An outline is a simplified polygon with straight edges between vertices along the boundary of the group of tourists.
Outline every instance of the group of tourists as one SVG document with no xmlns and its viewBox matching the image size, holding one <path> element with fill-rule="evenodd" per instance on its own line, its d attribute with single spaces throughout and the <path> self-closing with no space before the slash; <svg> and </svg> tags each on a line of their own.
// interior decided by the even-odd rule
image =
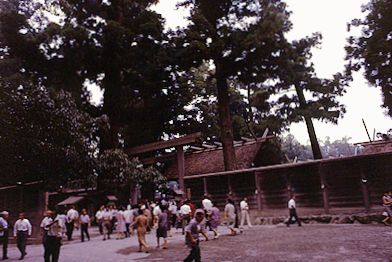
<svg viewBox="0 0 392 262">
<path fill-rule="evenodd" d="M 90 216 L 87 209 L 76 210 L 75 206 L 71 206 L 62 212 L 51 210 L 46 211 L 40 225 L 44 250 L 44 261 L 59 261 L 60 249 L 63 236 L 69 241 L 73 240 L 74 231 L 80 228 L 80 237 L 82 242 L 90 240 L 89 226 L 95 221 L 104 240 L 110 239 L 115 232 L 117 240 L 130 237 L 136 233 L 139 245 L 139 252 L 149 252 L 150 247 L 146 240 L 146 235 L 156 230 L 156 248 L 168 249 L 168 239 L 171 235 L 172 228 L 180 230 L 185 237 L 185 242 L 190 248 L 189 256 L 183 261 L 200 261 L 199 235 L 203 235 L 208 241 L 207 230 L 213 231 L 213 239 L 219 238 L 218 226 L 221 225 L 219 208 L 206 195 L 200 203 L 194 203 L 189 200 L 178 201 L 165 199 L 155 202 L 142 201 L 136 205 L 129 205 L 125 208 L 121 206 L 117 208 L 114 204 L 102 205 L 96 213 Z M 0 238 L 3 245 L 3 259 L 8 259 L 7 251 L 9 234 L 11 229 L 17 241 L 17 246 L 21 254 L 21 261 L 27 255 L 26 248 L 27 239 L 32 233 L 32 225 L 23 212 L 19 214 L 19 218 L 12 227 L 9 218 L 9 214 L 6 210 L 0 214 Z M 224 220 L 232 235 L 241 234 L 245 221 L 250 228 L 249 206 L 245 197 L 240 203 L 240 209 L 237 213 L 237 207 L 232 199 L 228 199 L 224 209 Z"/>
<path fill-rule="evenodd" d="M 3 247 L 3 260 L 8 259 L 8 246 L 9 234 L 12 228 L 13 235 L 16 239 L 17 247 L 21 254 L 20 260 L 23 260 L 26 255 L 27 255 L 26 251 L 26 247 L 27 239 L 32 233 L 32 226 L 29 220 L 26 218 L 24 213 L 19 213 L 18 219 L 12 227 L 9 217 L 9 213 L 6 211 L 0 212 L 0 237 Z"/>
</svg>

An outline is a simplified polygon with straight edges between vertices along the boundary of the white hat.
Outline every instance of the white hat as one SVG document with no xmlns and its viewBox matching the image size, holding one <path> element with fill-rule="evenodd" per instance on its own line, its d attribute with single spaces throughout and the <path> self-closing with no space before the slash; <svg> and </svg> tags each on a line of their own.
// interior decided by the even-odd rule
<svg viewBox="0 0 392 262">
<path fill-rule="evenodd" d="M 9 212 L 7 211 L 2 211 L 0 214 L 1 215 L 9 215 Z"/>
</svg>

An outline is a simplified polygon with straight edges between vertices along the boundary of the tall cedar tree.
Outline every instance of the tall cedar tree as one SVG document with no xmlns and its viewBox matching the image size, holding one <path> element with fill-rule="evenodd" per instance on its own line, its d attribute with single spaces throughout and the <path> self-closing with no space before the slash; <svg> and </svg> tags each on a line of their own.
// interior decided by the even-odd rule
<svg viewBox="0 0 392 262">
<path fill-rule="evenodd" d="M 108 116 L 110 127 L 109 134 L 101 135 L 100 148 L 101 152 L 107 149 L 119 147 L 119 135 L 123 138 L 126 147 L 154 141 L 160 138 L 171 120 L 184 105 L 188 103 L 181 93 L 183 89 L 174 84 L 177 72 L 172 62 L 172 55 L 168 54 L 171 44 L 163 30 L 163 19 L 150 8 L 157 0 L 81 1 L 77 0 L 57 1 L 45 1 L 40 7 L 33 6 L 29 10 L 35 14 L 29 17 L 21 9 L 24 1 L 20 0 L 18 11 L 10 11 L 2 14 L 1 23 L 1 30 L 4 36 L 4 42 L 11 55 L 22 58 L 26 72 L 31 73 L 36 81 L 50 88 L 69 90 L 80 103 L 95 116 L 104 114 Z M 102 107 L 92 108 L 87 101 L 86 83 L 98 85 L 104 91 Z M 59 21 L 55 23 L 46 19 L 45 12 L 54 12 Z"/>
<path fill-rule="evenodd" d="M 352 21 L 348 28 L 349 32 L 353 26 L 362 30 L 360 36 L 353 36 L 348 39 L 348 44 L 346 47 L 347 54 L 346 59 L 348 62 L 347 67 L 347 74 L 350 79 L 352 75 L 352 71 L 359 71 L 361 68 L 365 70 L 364 74 L 367 80 L 373 85 L 381 89 L 384 98 L 383 105 L 387 109 L 390 116 L 392 116 L 392 27 L 392 0 L 371 0 L 368 4 L 364 5 L 362 10 L 367 16 L 363 19 L 356 19 Z"/>
<path fill-rule="evenodd" d="M 280 82 L 275 87 L 275 91 L 281 92 L 286 90 L 295 89 L 294 95 L 282 94 L 277 101 L 281 117 L 290 123 L 304 121 L 307 127 L 308 133 L 310 140 L 314 159 L 321 159 L 322 155 L 316 134 L 312 119 L 315 119 L 327 122 L 336 123 L 345 111 L 345 107 L 337 99 L 344 94 L 347 82 L 344 76 L 339 73 L 335 74 L 331 79 L 322 79 L 317 77 L 315 73 L 314 66 L 310 61 L 312 56 L 311 49 L 320 44 L 321 35 L 315 34 L 312 36 L 301 39 L 288 44 L 282 57 L 284 61 L 283 63 Z M 304 94 L 309 94 L 307 98 Z"/>
<path fill-rule="evenodd" d="M 233 136 L 232 121 L 229 109 L 229 90 L 228 81 L 253 78 L 261 82 L 266 81 L 266 75 L 270 78 L 274 71 L 277 71 L 276 56 L 279 52 L 284 41 L 281 33 L 288 31 L 290 27 L 286 6 L 282 1 L 234 0 L 219 0 L 215 1 L 201 0 L 184 0 L 181 5 L 191 8 L 190 25 L 184 32 L 183 44 L 184 48 L 184 64 L 188 63 L 188 66 L 196 66 L 205 61 L 211 61 L 215 68 L 215 76 L 217 88 L 218 108 L 220 118 L 221 136 L 223 147 L 225 170 L 232 170 L 236 168 L 236 160 L 233 142 Z"/>
</svg>

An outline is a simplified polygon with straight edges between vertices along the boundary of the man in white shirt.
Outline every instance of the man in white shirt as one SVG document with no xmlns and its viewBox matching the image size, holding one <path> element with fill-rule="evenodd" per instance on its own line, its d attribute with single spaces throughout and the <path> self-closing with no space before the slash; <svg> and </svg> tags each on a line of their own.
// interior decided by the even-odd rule
<svg viewBox="0 0 392 262">
<path fill-rule="evenodd" d="M 202 204 L 203 208 L 205 211 L 205 212 L 209 213 L 211 210 L 213 206 L 211 200 L 207 198 L 209 197 L 206 195 L 204 195 L 204 199 L 202 200 Z"/>
<path fill-rule="evenodd" d="M 160 204 L 154 204 L 155 206 L 154 205 L 153 210 L 152 214 L 153 212 L 154 222 L 154 227 L 156 227 L 157 229 L 158 225 L 159 216 L 162 212 L 162 211 L 159 205 Z"/>
<path fill-rule="evenodd" d="M 88 230 L 88 229 L 90 225 L 90 217 L 87 213 L 87 210 L 83 208 L 82 213 L 79 218 L 79 222 L 81 230 L 81 240 L 83 243 L 85 234 L 88 240 L 89 242 L 90 240 L 90 236 Z"/>
<path fill-rule="evenodd" d="M 240 228 L 243 228 L 245 223 L 245 218 L 248 226 L 248 227 L 252 227 L 250 220 L 249 211 L 249 206 L 247 202 L 247 198 L 246 197 L 240 202 L 241 216 Z"/>
<path fill-rule="evenodd" d="M 130 233 L 131 233 L 129 229 L 131 223 L 133 222 L 134 218 L 132 207 L 131 205 L 128 205 L 127 210 L 125 210 L 123 214 L 125 221 L 126 228 L 125 237 L 130 237 Z"/>
<path fill-rule="evenodd" d="M 111 228 L 111 222 L 113 218 L 112 216 L 112 212 L 107 208 L 105 208 L 102 212 L 102 216 L 103 236 L 103 240 L 106 240 L 106 235 L 110 240 Z"/>
<path fill-rule="evenodd" d="M 48 211 L 48 219 L 42 221 L 45 224 L 44 229 L 47 235 L 46 236 L 44 246 L 45 247 L 44 256 L 45 261 L 57 262 L 59 258 L 61 244 L 61 240 L 65 229 L 65 225 L 63 221 L 60 217 L 55 211 Z"/>
<path fill-rule="evenodd" d="M 19 215 L 19 219 L 15 222 L 14 229 L 14 237 L 16 237 L 17 245 L 18 248 L 21 254 L 21 256 L 20 260 L 24 259 L 27 253 L 26 252 L 26 246 L 27 238 L 32 235 L 31 234 L 32 232 L 32 228 L 31 224 L 27 218 L 26 220 L 24 213 L 20 213 Z"/>
<path fill-rule="evenodd" d="M 67 220 L 66 224 L 67 232 L 67 237 L 68 241 L 70 241 L 72 240 L 72 236 L 75 224 L 77 221 L 79 217 L 79 215 L 78 211 L 76 211 L 74 206 L 72 205 L 70 209 L 68 210 L 67 215 Z"/>
<path fill-rule="evenodd" d="M 182 224 L 182 233 L 184 236 L 185 232 L 185 228 L 187 224 L 188 224 L 191 219 L 191 208 L 189 204 L 189 200 L 186 200 L 182 206 L 180 208 L 180 212 Z"/>
<path fill-rule="evenodd" d="M 295 220 L 298 224 L 298 226 L 301 226 L 301 224 L 300 220 L 297 215 L 296 208 L 295 195 L 293 194 L 291 198 L 288 202 L 288 204 L 289 212 L 290 216 L 286 224 L 288 228 L 291 222 L 292 218 L 295 218 Z"/>
<path fill-rule="evenodd" d="M 8 249 L 8 243 L 9 225 L 7 220 L 8 216 L 8 212 L 6 211 L 4 211 L 0 213 L 0 242 L 3 246 L 3 260 L 8 259 L 7 253 Z"/>
<path fill-rule="evenodd" d="M 96 222 L 98 225 L 100 234 L 102 235 L 103 233 L 103 228 L 102 224 L 103 222 L 102 218 L 102 214 L 105 208 L 105 207 L 103 204 L 97 212 L 96 212 L 95 216 Z"/>
</svg>

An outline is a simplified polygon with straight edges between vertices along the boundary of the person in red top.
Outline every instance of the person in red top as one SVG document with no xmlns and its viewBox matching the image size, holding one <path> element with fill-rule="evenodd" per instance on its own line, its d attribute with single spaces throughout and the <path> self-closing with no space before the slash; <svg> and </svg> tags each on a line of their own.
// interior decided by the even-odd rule
<svg viewBox="0 0 392 262">
<path fill-rule="evenodd" d="M 191 201 L 192 200 L 188 200 L 188 205 L 189 205 L 191 209 L 190 218 L 192 219 L 194 216 L 196 209 L 195 203 L 194 205 Z"/>
</svg>

